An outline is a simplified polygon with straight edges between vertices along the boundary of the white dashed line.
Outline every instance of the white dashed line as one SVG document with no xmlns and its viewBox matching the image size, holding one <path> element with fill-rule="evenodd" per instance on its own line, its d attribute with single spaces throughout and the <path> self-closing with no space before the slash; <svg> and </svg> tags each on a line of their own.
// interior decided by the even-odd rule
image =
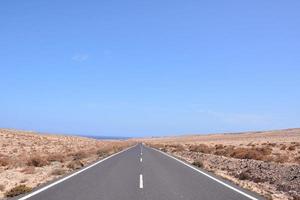
<svg viewBox="0 0 300 200">
<path fill-rule="evenodd" d="M 140 158 L 140 162 L 142 162 L 142 158 Z"/>
<path fill-rule="evenodd" d="M 140 188 L 142 189 L 143 187 L 143 176 L 144 175 L 140 174 L 140 178 L 139 187 Z"/>
</svg>

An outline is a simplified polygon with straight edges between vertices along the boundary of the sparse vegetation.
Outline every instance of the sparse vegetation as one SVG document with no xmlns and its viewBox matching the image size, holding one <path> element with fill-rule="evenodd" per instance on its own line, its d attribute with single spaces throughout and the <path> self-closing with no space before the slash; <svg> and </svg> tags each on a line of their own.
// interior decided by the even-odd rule
<svg viewBox="0 0 300 200">
<path fill-rule="evenodd" d="M 111 150 L 112 149 L 104 148 L 100 148 L 102 149 L 98 149 L 96 153 L 99 157 L 104 157 L 110 154 Z"/>
<path fill-rule="evenodd" d="M 294 151 L 296 149 L 295 145 L 292 145 L 288 147 L 289 152 L 290 151 Z"/>
<path fill-rule="evenodd" d="M 4 192 L 3 191 L 5 190 L 5 186 L 1 184 L 0 185 L 0 191 Z"/>
<path fill-rule="evenodd" d="M 191 145 L 189 148 L 190 151 L 195 152 L 199 152 L 208 154 L 212 152 L 213 149 L 208 146 L 209 145 L 204 144 L 201 144 L 197 145 Z"/>
<path fill-rule="evenodd" d="M 82 162 L 79 160 L 74 160 L 70 162 L 67 166 L 69 168 L 75 170 L 80 168 L 84 166 L 83 162 Z"/>
<path fill-rule="evenodd" d="M 204 166 L 202 160 L 198 160 L 200 159 L 197 160 L 192 163 L 192 164 L 200 168 L 204 168 L 202 167 Z"/>
<path fill-rule="evenodd" d="M 179 144 L 173 144 L 168 146 L 172 149 L 172 152 L 180 152 L 185 150 L 184 146 Z"/>
<path fill-rule="evenodd" d="M 280 154 L 276 156 L 273 160 L 274 162 L 283 163 L 287 162 L 289 159 L 290 158 L 286 155 L 280 155 Z"/>
<path fill-rule="evenodd" d="M 20 183 L 24 183 L 28 181 L 29 180 L 25 178 L 21 180 Z"/>
<path fill-rule="evenodd" d="M 51 175 L 56 175 L 54 176 L 61 175 L 62 175 L 66 173 L 66 170 L 65 169 L 57 168 L 58 169 L 54 169 L 51 173 Z"/>
<path fill-rule="evenodd" d="M 300 163 L 300 142 L 300 129 L 287 129 L 289 130 L 264 132 L 256 133 L 234 134 L 198 135 L 162 138 L 145 140 L 145 142 L 155 148 L 158 148 L 174 155 L 179 158 L 188 161 L 194 165 L 217 174 L 237 183 L 248 189 L 258 192 L 268 199 L 278 199 L 282 200 L 289 199 L 299 199 L 300 191 L 299 177 Z M 182 146 L 184 150 L 176 151 L 176 146 Z"/>
<path fill-rule="evenodd" d="M 32 156 L 28 159 L 27 164 L 28 166 L 41 167 L 42 167 L 49 164 L 49 163 L 45 158 L 38 155 L 33 155 L 35 156 Z"/>
<path fill-rule="evenodd" d="M 85 158 L 89 156 L 88 155 L 87 152 L 83 151 L 79 151 L 77 152 L 72 155 L 74 160 L 80 160 Z"/>
<path fill-rule="evenodd" d="M 262 160 L 264 161 L 269 159 L 269 155 L 270 155 L 272 151 L 273 150 L 267 147 L 263 147 L 261 148 L 233 148 L 231 154 L 230 152 L 230 157 L 241 159 L 247 159 Z"/>
<path fill-rule="evenodd" d="M 283 144 L 280 149 L 281 150 L 286 150 L 287 146 Z"/>
<path fill-rule="evenodd" d="M 236 174 L 236 175 L 234 176 L 240 180 L 247 180 L 252 181 L 256 183 L 265 182 L 262 179 L 256 176 L 253 176 L 249 170 L 247 170 Z"/>
<path fill-rule="evenodd" d="M 54 161 L 58 162 L 62 162 L 60 163 L 64 162 L 65 158 L 65 155 L 64 155 L 60 153 L 54 153 L 56 154 L 51 154 L 47 157 L 47 161 L 50 162 L 56 162 Z"/>
<path fill-rule="evenodd" d="M 298 156 L 294 158 L 295 163 L 300 164 L 300 156 Z"/>
<path fill-rule="evenodd" d="M 0 157 L 0 166 L 5 166 L 9 165 L 10 162 L 8 157 Z"/>
<path fill-rule="evenodd" d="M 6 198 L 7 197 L 11 197 L 18 196 L 18 195 L 30 192 L 33 189 L 29 187 L 28 187 L 25 185 L 19 185 L 15 187 L 5 193 Z"/>
<path fill-rule="evenodd" d="M 0 155 L 0 184 L 5 185 L 3 191 L 0 190 L 0 199 L 4 197 L 5 193 L 17 185 L 26 183 L 27 186 L 35 187 L 41 184 L 52 180 L 55 176 L 62 175 L 72 170 L 78 169 L 100 158 L 100 150 L 97 155 L 97 150 L 102 149 L 101 157 L 118 151 L 133 144 L 133 142 L 125 141 L 104 141 L 80 137 L 37 134 L 32 132 L 27 132 L 5 129 L 0 129 L 0 146 L 1 150 Z"/>
<path fill-rule="evenodd" d="M 35 172 L 35 167 L 33 166 L 29 166 L 27 167 L 26 167 L 20 171 L 23 173 L 26 174 L 34 174 Z"/>
</svg>

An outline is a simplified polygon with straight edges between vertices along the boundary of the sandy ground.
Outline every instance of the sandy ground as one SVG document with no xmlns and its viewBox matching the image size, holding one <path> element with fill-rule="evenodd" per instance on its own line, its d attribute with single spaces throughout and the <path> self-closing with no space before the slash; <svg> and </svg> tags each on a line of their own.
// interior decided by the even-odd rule
<svg viewBox="0 0 300 200">
<path fill-rule="evenodd" d="M 6 129 L 0 129 L 0 198 L 5 198 L 5 193 L 15 187 L 21 185 L 25 185 L 30 188 L 33 188 L 54 179 L 64 175 L 82 167 L 96 160 L 121 150 L 133 144 L 132 142 L 122 141 L 103 141 L 81 137 L 71 136 L 51 135 L 47 135 L 31 132 Z"/>
<path fill-rule="evenodd" d="M 150 138 L 142 141 L 153 147 L 157 148 L 174 155 L 191 163 L 232 181 L 243 187 L 257 192 L 269 199 L 293 199 L 297 200 L 300 199 L 300 129 L 288 129 L 282 130 L 259 132 L 235 133 L 204 135 L 195 135 L 172 137 Z"/>
</svg>

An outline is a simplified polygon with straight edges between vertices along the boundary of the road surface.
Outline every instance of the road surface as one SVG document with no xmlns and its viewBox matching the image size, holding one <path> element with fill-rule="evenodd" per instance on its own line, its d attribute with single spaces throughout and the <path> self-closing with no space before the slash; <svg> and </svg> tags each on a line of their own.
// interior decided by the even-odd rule
<svg viewBox="0 0 300 200">
<path fill-rule="evenodd" d="M 263 199 L 252 192 L 246 191 L 223 180 L 217 179 L 212 175 L 204 171 L 195 169 L 186 164 L 175 159 L 163 153 L 140 144 L 121 152 L 76 173 L 70 176 L 38 189 L 32 193 L 15 199 L 26 200 L 24 199 L 33 200 L 182 200 L 248 200 Z"/>
</svg>

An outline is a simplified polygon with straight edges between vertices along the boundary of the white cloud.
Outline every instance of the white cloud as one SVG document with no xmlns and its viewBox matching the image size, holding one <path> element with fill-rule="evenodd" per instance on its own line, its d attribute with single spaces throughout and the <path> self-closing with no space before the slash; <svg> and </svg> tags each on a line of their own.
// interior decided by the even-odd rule
<svg viewBox="0 0 300 200">
<path fill-rule="evenodd" d="M 87 54 L 77 54 L 73 56 L 72 59 L 73 60 L 77 62 L 81 62 L 86 61 L 89 57 L 89 55 Z"/>
</svg>

